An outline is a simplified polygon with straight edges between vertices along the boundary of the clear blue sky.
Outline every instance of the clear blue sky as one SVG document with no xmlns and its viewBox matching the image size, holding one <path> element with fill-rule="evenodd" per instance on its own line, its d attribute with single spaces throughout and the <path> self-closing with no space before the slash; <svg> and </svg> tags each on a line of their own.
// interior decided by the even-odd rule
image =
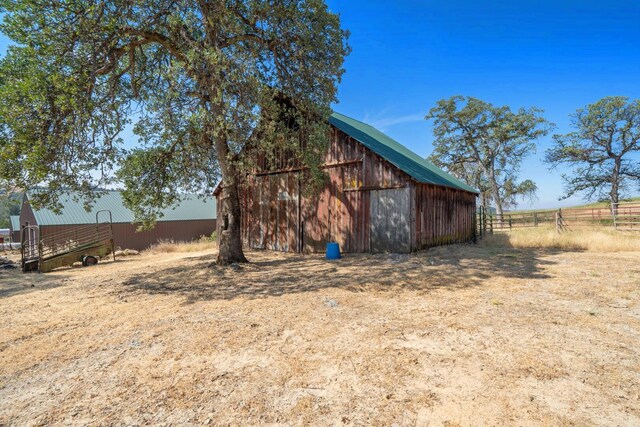
<svg viewBox="0 0 640 427">
<path fill-rule="evenodd" d="M 640 0 L 589 1 L 559 0 L 464 1 L 460 0 L 437 1 L 329 0 L 330 8 L 341 15 L 343 26 L 351 31 L 352 52 L 345 64 L 346 73 L 340 87 L 340 101 L 335 110 L 374 125 L 422 156 L 428 156 L 432 150 L 432 128 L 423 118 L 437 100 L 459 94 L 477 97 L 489 102 L 514 108 L 536 106 L 544 109 L 546 118 L 558 125 L 557 133 L 569 132 L 570 113 L 605 96 L 622 95 L 636 99 L 640 98 Z M 539 142 L 538 154 L 525 163 L 522 176 L 533 179 L 539 186 L 538 200 L 520 207 L 553 207 L 579 203 L 580 197 L 560 202 L 562 187 L 559 172 L 550 172 L 540 159 L 551 140 L 550 136 Z"/>
<path fill-rule="evenodd" d="M 339 92 L 340 101 L 335 110 L 374 125 L 422 156 L 428 156 L 432 150 L 432 127 L 423 118 L 437 100 L 459 94 L 477 97 L 489 102 L 514 108 L 536 106 L 544 109 L 546 118 L 558 125 L 557 133 L 569 132 L 569 115 L 578 108 L 609 95 L 622 95 L 640 99 L 640 0 L 581 1 L 569 0 L 514 0 L 508 1 L 418 0 L 328 0 L 331 9 L 341 15 L 343 26 L 351 31 L 350 43 L 353 50 L 345 64 L 346 71 Z M 539 160 L 552 139 L 548 137 L 539 142 L 538 154 L 526 160 L 521 177 L 533 179 L 539 186 L 538 199 L 532 203 L 522 203 L 520 207 L 554 207 L 580 203 L 579 197 L 559 202 L 562 191 L 560 172 L 552 172 Z M 5 52 L 7 40 L 0 36 L 0 52 Z"/>
</svg>

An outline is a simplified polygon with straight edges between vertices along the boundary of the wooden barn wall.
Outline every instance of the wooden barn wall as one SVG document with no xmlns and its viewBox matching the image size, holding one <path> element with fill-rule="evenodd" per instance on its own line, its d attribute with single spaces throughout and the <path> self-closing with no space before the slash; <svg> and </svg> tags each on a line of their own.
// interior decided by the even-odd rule
<svg viewBox="0 0 640 427">
<path fill-rule="evenodd" d="M 469 242 L 475 235 L 476 196 L 472 193 L 444 187 L 421 184 L 415 186 L 416 213 L 415 229 L 416 235 L 415 249 L 422 249 L 428 247 L 453 243 Z"/>
<path fill-rule="evenodd" d="M 304 196 L 304 172 L 294 167 L 281 170 L 260 171 L 248 178 L 241 193 L 243 243 L 248 247 L 260 249 L 271 249 L 292 252 L 323 252 L 328 241 L 337 241 L 344 252 L 370 252 L 370 218 L 371 190 L 383 188 L 413 188 L 413 183 L 405 174 L 358 142 L 336 128 L 332 128 L 331 141 L 323 166 L 328 176 L 326 185 L 317 195 Z M 281 161 L 281 165 L 292 165 Z"/>
<path fill-rule="evenodd" d="M 276 174 L 255 176 L 251 179 L 250 184 L 243 188 L 241 200 L 242 208 L 242 219 L 241 226 L 244 245 L 253 248 L 295 252 L 299 251 L 299 214 L 298 197 L 300 184 L 298 180 L 299 172 L 296 171 Z"/>
</svg>

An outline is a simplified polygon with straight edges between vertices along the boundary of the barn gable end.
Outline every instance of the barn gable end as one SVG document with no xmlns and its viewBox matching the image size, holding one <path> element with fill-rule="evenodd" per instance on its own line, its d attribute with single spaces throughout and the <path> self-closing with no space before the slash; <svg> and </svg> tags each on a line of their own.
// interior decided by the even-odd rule
<svg viewBox="0 0 640 427">
<path fill-rule="evenodd" d="M 331 140 L 323 165 L 328 177 L 327 182 L 320 192 L 311 197 L 304 196 L 304 171 L 300 169 L 256 171 L 248 177 L 241 190 L 242 221 L 242 235 L 244 247 L 292 252 L 324 252 L 327 241 L 339 242 L 343 252 L 407 252 L 441 244 L 470 241 L 474 235 L 476 193 L 473 189 L 437 168 L 372 127 L 339 114 L 331 116 Z"/>
</svg>

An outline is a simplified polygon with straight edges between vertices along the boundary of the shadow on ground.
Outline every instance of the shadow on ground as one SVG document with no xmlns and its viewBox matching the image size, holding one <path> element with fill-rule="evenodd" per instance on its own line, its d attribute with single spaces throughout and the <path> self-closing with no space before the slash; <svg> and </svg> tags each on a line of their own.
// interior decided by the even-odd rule
<svg viewBox="0 0 640 427">
<path fill-rule="evenodd" d="M 21 272 L 20 264 L 14 256 L 15 268 L 9 269 L 0 269 L 0 298 L 7 298 L 16 295 L 46 290 L 56 288 L 64 285 L 68 280 L 72 279 L 73 275 L 64 273 L 84 268 L 97 268 L 96 274 L 100 274 L 99 270 L 103 265 L 107 265 L 115 262 L 120 263 L 127 261 L 119 259 L 115 261 L 108 259 L 101 261 L 97 267 L 83 267 L 79 265 L 58 268 L 53 271 L 59 274 L 30 272 L 26 273 Z"/>
<path fill-rule="evenodd" d="M 317 291 L 330 288 L 338 288 L 354 292 L 374 291 L 385 292 L 408 290 L 422 292 L 443 288 L 457 290 L 481 285 L 484 280 L 495 277 L 541 279 L 550 277 L 544 273 L 544 268 L 553 262 L 541 258 L 557 252 L 525 249 L 489 248 L 470 245 L 460 245 L 436 248 L 412 254 L 360 254 L 348 255 L 338 261 L 326 261 L 321 255 L 303 255 L 256 251 L 247 252 L 247 256 L 253 262 L 236 268 L 215 266 L 213 256 L 190 258 L 182 261 L 182 265 L 154 272 L 134 275 L 122 284 L 127 292 L 175 295 L 183 295 L 188 303 L 204 300 L 229 300 L 240 297 L 251 298 L 271 297 L 294 293 Z"/>
<path fill-rule="evenodd" d="M 46 290 L 62 286 L 65 277 L 59 276 L 51 277 L 38 273 L 23 273 L 19 267 L 14 269 L 0 271 L 0 298 L 7 298 L 15 295 Z"/>
</svg>

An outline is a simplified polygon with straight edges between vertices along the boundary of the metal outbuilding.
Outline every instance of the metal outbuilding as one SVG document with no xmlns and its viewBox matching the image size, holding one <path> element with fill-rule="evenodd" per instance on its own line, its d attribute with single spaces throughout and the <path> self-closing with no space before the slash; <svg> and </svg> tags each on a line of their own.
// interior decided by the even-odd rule
<svg viewBox="0 0 640 427">
<path fill-rule="evenodd" d="M 11 236 L 12 242 L 17 243 L 15 242 L 20 242 L 20 217 L 17 215 L 11 215 L 10 218 L 10 224 Z"/>
<path fill-rule="evenodd" d="M 38 225 L 41 238 L 57 233 L 71 231 L 75 228 L 96 223 L 96 212 L 103 211 L 109 211 L 112 217 L 113 239 L 116 247 L 140 250 L 145 249 L 161 240 L 186 241 L 191 241 L 203 236 L 210 236 L 215 229 L 216 217 L 216 200 L 210 197 L 203 200 L 194 196 L 187 196 L 176 206 L 163 210 L 163 216 L 159 218 L 153 230 L 137 231 L 138 225 L 134 223 L 134 213 L 124 206 L 122 196 L 119 191 L 108 191 L 95 200 L 90 211 L 85 210 L 84 200 L 73 193 L 64 194 L 59 200 L 62 206 L 61 212 L 57 213 L 50 209 L 36 209 L 32 207 L 29 198 L 29 193 L 25 194 L 19 221 L 19 227 Z"/>
</svg>

